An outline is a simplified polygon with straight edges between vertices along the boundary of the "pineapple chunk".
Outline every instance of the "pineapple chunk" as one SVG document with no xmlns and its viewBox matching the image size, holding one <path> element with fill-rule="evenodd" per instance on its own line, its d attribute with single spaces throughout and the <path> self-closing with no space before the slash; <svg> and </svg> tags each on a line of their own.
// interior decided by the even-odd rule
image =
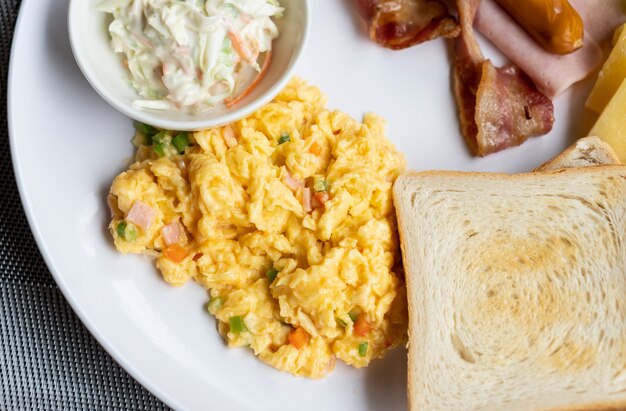
<svg viewBox="0 0 626 411">
<path fill-rule="evenodd" d="M 618 39 L 607 60 L 601 70 L 597 81 L 586 103 L 587 108 L 600 114 L 626 76 L 626 30 L 622 29 Z"/>
<path fill-rule="evenodd" d="M 591 131 L 589 135 L 594 135 L 599 137 L 610 145 L 614 150 L 621 162 L 626 164 L 626 79 L 625 79 L 606 107 Z"/>
</svg>

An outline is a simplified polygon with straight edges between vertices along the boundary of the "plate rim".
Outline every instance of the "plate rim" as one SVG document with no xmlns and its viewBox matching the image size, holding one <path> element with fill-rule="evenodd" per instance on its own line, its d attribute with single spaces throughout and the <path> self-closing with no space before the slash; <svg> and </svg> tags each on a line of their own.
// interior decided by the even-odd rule
<svg viewBox="0 0 626 411">
<path fill-rule="evenodd" d="M 14 116 L 15 106 L 12 102 L 14 93 L 14 79 L 16 71 L 14 56 L 13 52 L 20 38 L 26 30 L 26 19 L 24 10 L 34 2 L 30 0 L 22 0 L 19 8 L 11 42 L 8 67 L 6 100 L 7 108 L 7 126 L 9 146 L 13 172 L 19 195 L 22 208 L 25 215 L 34 240 L 50 274 L 73 312 L 91 335 L 113 360 L 138 383 L 167 406 L 176 410 L 182 410 L 186 409 L 178 401 L 159 389 L 138 370 L 130 364 L 127 360 L 110 342 L 92 321 L 91 322 L 66 284 L 44 242 L 36 219 L 32 211 L 19 160 L 15 143 Z"/>
</svg>

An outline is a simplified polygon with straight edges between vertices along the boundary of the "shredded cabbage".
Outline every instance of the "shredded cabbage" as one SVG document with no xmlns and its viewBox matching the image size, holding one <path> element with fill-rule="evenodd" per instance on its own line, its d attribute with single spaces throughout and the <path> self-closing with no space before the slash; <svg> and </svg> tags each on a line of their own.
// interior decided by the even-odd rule
<svg viewBox="0 0 626 411">
<path fill-rule="evenodd" d="M 135 101 L 134 106 L 143 109 L 158 109 L 188 108 L 193 111 L 200 111 L 214 106 L 233 94 L 243 71 L 246 65 L 260 71 L 257 61 L 260 54 L 270 50 L 273 40 L 280 34 L 272 18 L 280 18 L 284 11 L 277 0 L 101 0 L 96 7 L 98 11 L 112 14 L 113 20 L 108 27 L 114 52 L 123 54 L 130 74 L 130 83 L 142 98 Z"/>
</svg>

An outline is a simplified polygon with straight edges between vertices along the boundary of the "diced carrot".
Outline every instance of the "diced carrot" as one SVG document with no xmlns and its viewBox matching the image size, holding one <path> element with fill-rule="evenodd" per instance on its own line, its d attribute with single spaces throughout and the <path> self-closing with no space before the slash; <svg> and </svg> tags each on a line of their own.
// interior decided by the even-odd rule
<svg viewBox="0 0 626 411">
<path fill-rule="evenodd" d="M 252 82 L 242 93 L 237 96 L 232 96 L 225 99 L 224 102 L 226 107 L 230 108 L 236 104 L 248 95 L 259 83 L 264 77 L 268 69 L 271 62 L 272 55 L 270 50 L 268 50 L 262 66 L 261 70 L 257 76 Z"/>
<path fill-rule="evenodd" d="M 174 244 L 169 246 L 163 250 L 163 255 L 167 258 L 175 263 L 180 263 L 189 255 L 189 251 L 177 244 Z"/>
<path fill-rule="evenodd" d="M 354 334 L 358 336 L 365 336 L 371 331 L 372 327 L 372 325 L 368 320 L 365 314 L 360 314 L 357 318 L 355 323 L 354 326 Z"/>
<path fill-rule="evenodd" d="M 330 196 L 328 192 L 319 192 L 315 194 L 315 197 L 318 202 L 323 205 L 328 201 L 330 200 Z"/>
<path fill-rule="evenodd" d="M 307 344 L 310 338 L 309 334 L 302 328 L 298 327 L 289 333 L 289 341 L 296 349 L 300 349 Z"/>
<path fill-rule="evenodd" d="M 309 152 L 313 154 L 318 156 L 322 154 L 322 147 L 316 142 L 315 142 L 310 146 L 309 151 Z"/>
</svg>

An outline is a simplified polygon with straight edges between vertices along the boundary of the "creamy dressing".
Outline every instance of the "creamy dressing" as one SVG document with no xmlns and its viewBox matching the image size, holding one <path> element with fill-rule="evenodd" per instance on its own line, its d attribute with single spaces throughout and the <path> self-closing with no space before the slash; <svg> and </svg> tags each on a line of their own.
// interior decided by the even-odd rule
<svg viewBox="0 0 626 411">
<path fill-rule="evenodd" d="M 272 19 L 282 17 L 283 10 L 277 0 L 102 0 L 96 10 L 112 14 L 114 20 L 108 25 L 114 51 L 125 55 L 124 63 L 130 72 L 130 83 L 142 98 L 133 102 L 137 108 L 159 110 L 185 108 L 195 111 L 205 110 L 231 96 L 240 83 L 246 80 L 242 74 L 245 68 L 250 67 L 259 72 L 260 68 L 257 62 L 259 55 L 270 50 L 273 41 L 278 35 L 278 30 Z"/>
</svg>

